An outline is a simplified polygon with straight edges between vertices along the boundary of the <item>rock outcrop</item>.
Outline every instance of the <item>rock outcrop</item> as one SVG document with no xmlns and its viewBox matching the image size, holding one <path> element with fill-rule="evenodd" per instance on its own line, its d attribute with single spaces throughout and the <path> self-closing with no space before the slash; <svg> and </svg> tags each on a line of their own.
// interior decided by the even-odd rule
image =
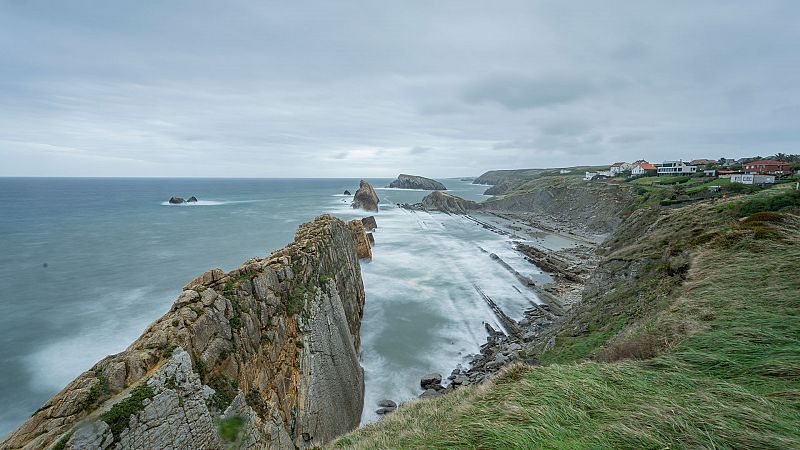
<svg viewBox="0 0 800 450">
<path fill-rule="evenodd" d="M 372 231 L 377 228 L 377 224 L 376 220 L 374 216 L 369 216 L 361 219 L 361 221 L 364 225 L 366 230 L 368 231 Z"/>
<path fill-rule="evenodd" d="M 361 180 L 359 188 L 356 192 L 351 206 L 356 209 L 365 209 L 363 210 L 378 212 L 379 199 L 373 187 L 365 180 Z"/>
<path fill-rule="evenodd" d="M 400 174 L 397 179 L 391 182 L 388 187 L 392 188 L 409 189 L 436 190 L 447 190 L 447 188 L 440 182 L 424 177 L 404 174 Z"/>
<path fill-rule="evenodd" d="M 314 447 L 358 426 L 363 406 L 363 372 L 358 359 L 360 322 L 365 299 L 357 253 L 358 243 L 366 241 L 361 221 L 346 223 L 326 214 L 299 227 L 294 242 L 264 258 L 253 258 L 234 271 L 210 270 L 188 284 L 171 308 L 122 353 L 106 357 L 70 383 L 0 444 L 1 449 L 85 448 L 108 449 L 142 449 L 161 448 L 194 449 L 244 448 L 294 449 Z"/>
<path fill-rule="evenodd" d="M 169 199 L 168 203 L 173 204 L 181 204 L 186 203 L 186 200 L 185 199 L 181 197 L 176 197 L 174 196 Z"/>
<path fill-rule="evenodd" d="M 436 191 L 424 197 L 421 203 L 424 209 L 429 210 L 436 210 L 450 213 L 465 214 L 469 211 L 479 209 L 480 205 L 476 202 L 464 199 L 460 197 L 442 192 Z"/>
</svg>

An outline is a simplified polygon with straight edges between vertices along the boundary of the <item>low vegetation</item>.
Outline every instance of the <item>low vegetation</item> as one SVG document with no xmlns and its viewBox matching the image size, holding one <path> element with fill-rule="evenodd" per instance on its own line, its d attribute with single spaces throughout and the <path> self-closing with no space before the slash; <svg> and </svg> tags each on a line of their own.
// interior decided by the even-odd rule
<svg viewBox="0 0 800 450">
<path fill-rule="evenodd" d="M 100 418 L 108 424 L 114 436 L 115 442 L 119 440 L 121 432 L 126 429 L 129 425 L 130 416 L 144 409 L 144 400 L 153 398 L 155 394 L 151 387 L 145 383 L 133 388 L 128 398 L 112 406 L 110 410 L 104 413 Z"/>
<path fill-rule="evenodd" d="M 556 335 L 556 347 L 540 355 L 541 366 L 512 365 L 488 384 L 461 389 L 439 399 L 412 402 L 401 406 L 396 413 L 333 442 L 333 448 L 655 448 L 800 448 L 800 220 L 794 192 L 783 186 L 749 195 L 696 203 L 680 208 L 645 208 L 634 210 L 608 243 L 603 266 L 616 275 L 610 286 L 602 286 Z"/>
</svg>

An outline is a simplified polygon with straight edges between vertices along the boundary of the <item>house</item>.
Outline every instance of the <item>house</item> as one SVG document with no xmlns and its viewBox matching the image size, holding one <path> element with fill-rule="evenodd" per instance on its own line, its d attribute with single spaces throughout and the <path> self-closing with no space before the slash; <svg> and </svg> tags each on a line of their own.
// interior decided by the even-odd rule
<svg viewBox="0 0 800 450">
<path fill-rule="evenodd" d="M 657 167 L 644 161 L 640 161 L 633 167 L 631 171 L 632 175 L 637 176 L 641 176 L 646 174 L 649 172 L 653 173 L 657 171 Z"/>
<path fill-rule="evenodd" d="M 712 177 L 716 176 L 716 169 L 707 169 L 705 170 L 704 171 L 704 175 L 707 176 Z"/>
<path fill-rule="evenodd" d="M 746 173 L 751 174 L 775 174 L 777 175 L 789 173 L 789 161 L 764 160 L 758 160 L 745 163 L 743 168 Z"/>
<path fill-rule="evenodd" d="M 696 167 L 688 164 L 679 159 L 678 161 L 666 161 L 657 167 L 657 172 L 659 176 L 666 175 L 686 175 L 695 173 Z"/>
<path fill-rule="evenodd" d="M 609 172 L 613 175 L 611 176 L 616 176 L 625 170 L 624 168 L 625 162 L 616 162 L 611 165 Z"/>
<path fill-rule="evenodd" d="M 775 184 L 775 175 L 748 174 L 731 174 L 730 179 L 731 183 L 738 183 L 750 185 L 754 185 Z"/>
</svg>

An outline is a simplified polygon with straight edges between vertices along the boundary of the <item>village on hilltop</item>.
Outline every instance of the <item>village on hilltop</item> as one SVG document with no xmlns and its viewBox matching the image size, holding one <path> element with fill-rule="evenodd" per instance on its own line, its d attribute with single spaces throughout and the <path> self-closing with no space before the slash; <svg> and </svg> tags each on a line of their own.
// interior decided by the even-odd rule
<svg viewBox="0 0 800 450">
<path fill-rule="evenodd" d="M 723 179 L 729 179 L 731 183 L 739 183 L 753 185 L 761 185 L 774 184 L 776 180 L 796 174 L 800 174 L 800 155 L 789 155 L 779 154 L 769 158 L 754 157 L 735 159 L 720 158 L 719 160 L 705 159 L 665 161 L 659 164 L 652 164 L 644 160 L 639 160 L 632 163 L 622 162 L 614 162 L 608 170 L 585 172 L 585 181 L 614 178 L 619 176 L 630 177 L 669 176 L 690 176 L 717 177 Z"/>
</svg>

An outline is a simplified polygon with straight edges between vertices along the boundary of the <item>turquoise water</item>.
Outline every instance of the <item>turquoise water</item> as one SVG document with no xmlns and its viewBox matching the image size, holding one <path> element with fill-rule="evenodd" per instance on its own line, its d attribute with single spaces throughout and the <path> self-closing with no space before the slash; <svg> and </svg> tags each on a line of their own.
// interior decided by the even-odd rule
<svg viewBox="0 0 800 450">
<path fill-rule="evenodd" d="M 349 199 L 341 195 L 345 189 L 355 192 L 357 179 L 44 179 L 0 178 L 0 340 L 0 402 L 0 436 L 17 426 L 65 384 L 105 355 L 119 352 L 139 336 L 146 326 L 167 311 L 185 283 L 212 266 L 230 270 L 254 255 L 265 255 L 291 241 L 297 225 L 327 211 L 347 220 L 367 215 L 349 208 Z M 393 204 L 419 201 L 427 192 L 378 189 L 381 202 L 373 261 L 361 263 L 367 298 L 362 333 L 362 361 L 366 374 L 365 421 L 374 420 L 374 403 L 383 397 L 403 401 L 418 395 L 418 378 L 429 371 L 448 371 L 484 342 L 483 321 L 495 322 L 471 285 L 476 284 L 516 315 L 530 300 L 512 288 L 516 280 L 492 261 L 484 250 L 499 254 L 529 271 L 536 271 L 514 253 L 506 239 L 459 217 L 401 210 Z M 457 195 L 481 201 L 485 187 L 454 180 L 441 180 Z M 172 196 L 196 196 L 202 201 L 196 206 L 170 206 L 164 201 Z M 388 185 L 390 179 L 369 179 L 375 187 Z"/>
</svg>

